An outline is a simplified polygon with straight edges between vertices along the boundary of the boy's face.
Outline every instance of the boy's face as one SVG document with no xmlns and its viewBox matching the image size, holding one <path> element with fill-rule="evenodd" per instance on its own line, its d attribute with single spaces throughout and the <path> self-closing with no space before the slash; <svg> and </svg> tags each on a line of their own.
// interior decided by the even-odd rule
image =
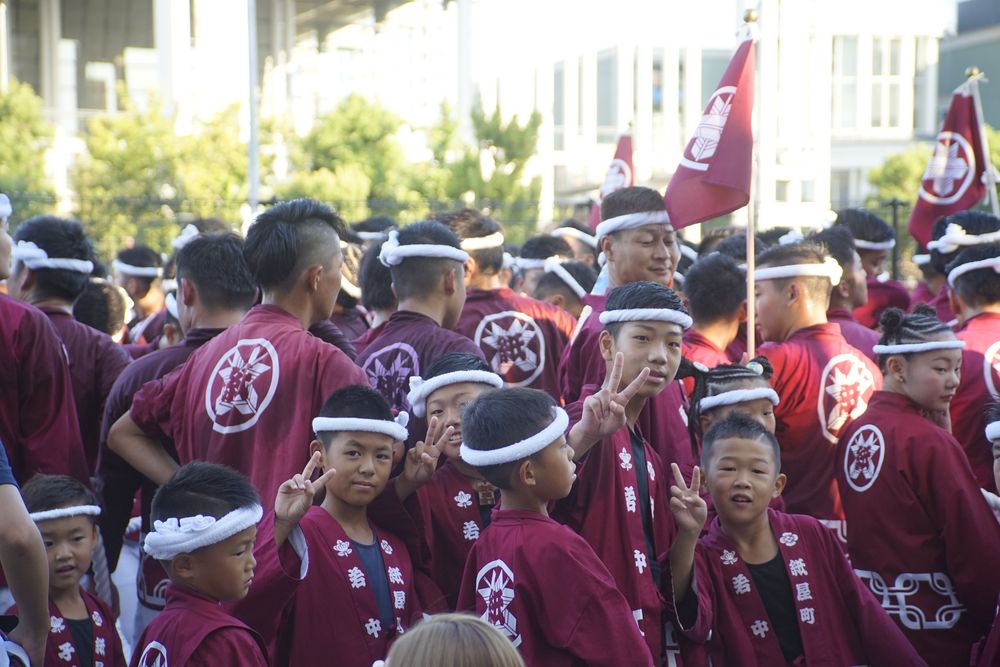
<svg viewBox="0 0 1000 667">
<path fill-rule="evenodd" d="M 867 278 L 863 263 L 859 254 L 855 252 L 853 260 L 851 264 L 845 268 L 845 274 L 849 272 L 851 283 L 851 288 L 852 304 L 855 308 L 863 306 L 868 303 L 868 295 Z"/>
<path fill-rule="evenodd" d="M 602 354 L 609 368 L 618 352 L 623 353 L 624 363 L 620 387 L 625 387 L 635 379 L 646 366 L 651 370 L 649 376 L 636 395 L 648 399 L 661 393 L 673 380 L 680 364 L 683 330 L 678 324 L 655 321 L 624 322 L 615 337 L 606 331 L 601 333 L 600 342 Z"/>
<path fill-rule="evenodd" d="M 755 282 L 756 321 L 764 340 L 780 342 L 785 340 L 791 321 L 790 307 L 791 303 L 787 281 L 779 280 L 764 280 Z"/>
<path fill-rule="evenodd" d="M 601 246 L 606 255 L 614 285 L 618 286 L 640 281 L 652 281 L 668 286 L 672 283 L 673 275 L 680 257 L 680 251 L 675 232 L 671 226 L 662 224 L 649 224 L 615 233 L 602 239 Z"/>
<path fill-rule="evenodd" d="M 865 275 L 875 277 L 881 274 L 884 270 L 889 251 L 887 250 L 863 250 L 859 252 Z"/>
<path fill-rule="evenodd" d="M 453 428 L 453 433 L 444 446 L 443 453 L 451 459 L 458 460 L 460 447 L 462 440 L 462 412 L 467 404 L 484 391 L 491 388 L 486 384 L 471 382 L 462 382 L 444 386 L 430 394 L 426 402 L 426 414 L 428 421 L 433 417 L 437 417 L 442 429 Z"/>
<path fill-rule="evenodd" d="M 564 436 L 560 436 L 533 457 L 521 465 L 522 476 L 526 465 L 531 465 L 533 483 L 532 492 L 538 499 L 545 501 L 562 499 L 569 495 L 572 485 L 576 478 L 575 470 L 576 466 L 572 459 L 573 450 L 569 446 Z"/>
<path fill-rule="evenodd" d="M 182 583 L 217 600 L 224 601 L 239 600 L 246 596 L 252 582 L 256 561 L 253 554 L 257 530 L 257 526 L 252 526 L 223 541 L 178 557 L 171 565 L 171 579 L 177 578 Z"/>
<path fill-rule="evenodd" d="M 724 524 L 748 524 L 766 511 L 771 500 L 779 496 L 785 485 L 785 476 L 778 473 L 775 457 L 769 444 L 763 441 L 743 438 L 731 438 L 716 441 L 712 447 L 711 457 L 706 468 L 706 482 L 718 515 Z"/>
<path fill-rule="evenodd" d="M 38 526 L 46 549 L 49 568 L 49 585 L 51 591 L 65 591 L 77 588 L 82 577 L 90 568 L 92 551 L 97 542 L 97 531 L 94 523 L 89 516 L 75 516 L 38 522 Z"/>
<path fill-rule="evenodd" d="M 326 492 L 347 504 L 359 507 L 366 506 L 374 500 L 386 486 L 393 464 L 393 449 L 395 442 L 390 436 L 379 433 L 355 431 L 335 432 L 328 447 L 318 449 L 323 453 L 320 464 L 324 470 L 331 467 L 338 471 L 326 483 Z M 318 443 L 314 442 L 313 451 L 317 450 Z"/>
</svg>

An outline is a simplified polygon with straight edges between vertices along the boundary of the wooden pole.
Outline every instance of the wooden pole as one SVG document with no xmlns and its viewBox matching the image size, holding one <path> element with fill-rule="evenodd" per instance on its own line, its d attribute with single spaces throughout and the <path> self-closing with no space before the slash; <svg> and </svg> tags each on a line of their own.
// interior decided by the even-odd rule
<svg viewBox="0 0 1000 667">
<path fill-rule="evenodd" d="M 753 359 L 756 355 L 755 273 L 755 241 L 757 208 L 755 204 L 755 198 L 757 194 L 756 179 L 759 173 L 757 161 L 758 157 L 756 149 L 757 127 L 760 121 L 759 116 L 759 96 L 755 94 L 756 108 L 751 111 L 754 136 L 754 145 L 752 161 L 753 175 L 751 179 L 750 195 L 747 207 L 748 216 L 746 238 L 746 267 L 747 311 L 746 328 L 747 354 L 749 359 Z M 744 22 L 749 25 L 756 23 L 758 18 L 756 10 L 748 9 L 744 14 Z M 759 68 L 760 58 L 759 50 L 755 55 L 755 65 Z M 755 72 L 755 87 L 760 79 Z"/>
<path fill-rule="evenodd" d="M 1000 201 L 998 201 L 996 171 L 991 159 L 985 131 L 985 124 L 979 90 L 979 81 L 984 79 L 984 74 L 976 67 L 969 67 L 966 72 L 971 85 L 982 151 L 985 162 L 984 171 L 993 216 L 1000 216 Z"/>
</svg>

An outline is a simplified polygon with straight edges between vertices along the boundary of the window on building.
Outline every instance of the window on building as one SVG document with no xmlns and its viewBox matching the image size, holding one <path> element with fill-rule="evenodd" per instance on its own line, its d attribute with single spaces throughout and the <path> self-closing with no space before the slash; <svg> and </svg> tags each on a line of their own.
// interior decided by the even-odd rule
<svg viewBox="0 0 1000 667">
<path fill-rule="evenodd" d="M 900 128 L 902 124 L 901 102 L 903 81 L 901 74 L 901 60 L 902 40 L 898 38 L 874 37 L 872 45 L 872 66 L 871 127 L 876 128 Z"/>
<path fill-rule="evenodd" d="M 816 202 L 816 180 L 808 179 L 801 182 L 801 201 L 806 202 Z"/>
<path fill-rule="evenodd" d="M 663 58 L 662 51 L 654 52 L 652 67 L 652 108 L 654 113 L 658 113 L 663 111 Z"/>
<path fill-rule="evenodd" d="M 775 180 L 775 200 L 779 202 L 785 202 L 789 201 L 789 197 L 790 181 L 786 180 Z"/>
<path fill-rule="evenodd" d="M 565 100 L 565 64 L 560 62 L 554 65 L 553 74 L 553 107 L 552 111 L 554 131 L 554 148 L 557 150 L 564 150 Z"/>
<path fill-rule="evenodd" d="M 846 36 L 838 36 L 833 39 L 833 88 L 832 103 L 833 127 L 839 129 L 855 129 L 858 125 L 857 111 L 858 99 L 858 43 L 856 37 Z"/>
<path fill-rule="evenodd" d="M 617 134 L 617 54 L 613 50 L 599 53 L 597 60 L 597 103 L 596 108 L 597 142 L 613 142 Z"/>
<path fill-rule="evenodd" d="M 833 170 L 831 173 L 831 203 L 834 209 L 839 209 L 846 208 L 852 205 L 851 196 L 851 172 L 848 170 Z"/>
</svg>

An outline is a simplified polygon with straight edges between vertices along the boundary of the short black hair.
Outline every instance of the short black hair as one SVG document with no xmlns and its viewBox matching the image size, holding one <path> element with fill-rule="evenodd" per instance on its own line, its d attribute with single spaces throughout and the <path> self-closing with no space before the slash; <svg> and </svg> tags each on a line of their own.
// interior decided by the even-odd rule
<svg viewBox="0 0 1000 667">
<path fill-rule="evenodd" d="M 117 256 L 117 260 L 122 263 L 137 267 L 154 268 L 163 268 L 163 260 L 160 254 L 148 246 L 141 245 L 137 245 L 132 247 L 121 250 Z M 137 276 L 128 274 L 128 278 L 136 281 L 144 286 L 143 294 L 145 294 L 159 278 L 148 276 Z"/>
<path fill-rule="evenodd" d="M 370 246 L 361 259 L 358 271 L 358 279 L 361 292 L 361 301 L 368 310 L 391 310 L 397 307 L 397 299 L 392 287 L 392 275 L 389 268 L 380 261 L 379 256 L 384 242 L 379 242 Z"/>
<path fill-rule="evenodd" d="M 739 268 L 734 260 L 722 254 L 715 253 L 701 258 L 690 267 L 685 274 L 684 289 L 691 315 L 696 323 L 709 324 L 725 319 L 737 317 L 741 306 L 747 299 L 745 271 Z"/>
<path fill-rule="evenodd" d="M 898 308 L 887 308 L 880 317 L 879 326 L 882 333 L 878 342 L 881 345 L 917 344 L 929 341 L 942 334 L 952 332 L 951 327 L 938 319 L 935 309 L 927 304 L 918 304 L 909 315 Z M 891 354 L 879 354 L 877 358 L 880 369 L 885 373 L 887 362 Z M 913 353 L 903 353 L 898 356 L 910 357 Z"/>
<path fill-rule="evenodd" d="M 543 391 L 521 387 L 489 390 L 480 394 L 467 405 L 463 413 L 462 430 L 465 445 L 473 450 L 492 451 L 526 439 L 540 432 L 552 422 L 555 403 L 551 397 Z M 510 489 L 512 474 L 524 459 L 510 462 L 476 468 L 488 482 L 501 489 Z"/>
<path fill-rule="evenodd" d="M 703 469 L 707 468 L 711 458 L 714 445 L 720 440 L 736 438 L 757 441 L 764 441 L 771 449 L 776 467 L 776 473 L 781 471 L 781 460 L 780 447 L 777 438 L 757 421 L 748 415 L 739 412 L 729 415 L 724 419 L 713 423 L 703 437 L 700 463 Z"/>
<path fill-rule="evenodd" d="M 353 418 L 392 421 L 393 417 L 391 408 L 383 396 L 368 386 L 356 385 L 349 385 L 333 392 L 324 403 L 320 411 L 319 417 L 334 418 Z M 323 433 L 317 438 L 323 443 L 324 447 L 329 447 L 335 433 Z"/>
<path fill-rule="evenodd" d="M 854 238 L 848 226 L 834 226 L 808 236 L 808 241 L 821 245 L 838 263 L 845 271 L 844 277 L 848 276 L 847 272 L 853 264 L 856 251 L 854 243 Z"/>
<path fill-rule="evenodd" d="M 180 467 L 166 483 L 157 490 L 152 502 L 151 521 L 161 521 L 171 518 L 181 518 L 199 515 L 211 516 L 218 519 L 235 510 L 260 504 L 259 495 L 248 478 L 236 470 L 227 466 L 199 461 L 193 461 Z"/>
<path fill-rule="evenodd" d="M 83 291 L 73 304 L 73 315 L 75 319 L 97 330 L 112 336 L 118 333 L 124 325 L 125 311 L 125 302 L 118 288 L 105 279 L 99 278 L 89 278 L 88 282 Z"/>
<path fill-rule="evenodd" d="M 532 296 L 537 299 L 543 299 L 553 293 L 560 293 L 570 300 L 580 300 L 579 296 L 555 272 L 546 272 L 539 280 Z M 591 267 L 581 262 L 575 261 L 561 263 L 562 268 L 566 270 L 587 293 L 591 292 L 598 276 L 597 272 Z"/>
<path fill-rule="evenodd" d="M 374 216 L 351 225 L 351 230 L 355 232 L 380 233 L 385 233 L 397 227 L 396 221 L 386 216 Z"/>
<path fill-rule="evenodd" d="M 895 239 L 895 233 L 892 227 L 879 216 L 868 210 L 861 208 L 849 208 L 838 211 L 834 226 L 842 226 L 848 229 L 854 239 L 876 243 L 888 242 Z"/>
<path fill-rule="evenodd" d="M 22 222 L 14 235 L 14 242 L 30 242 L 46 252 L 50 258 L 71 259 L 92 261 L 94 255 L 92 246 L 79 222 L 51 216 L 37 216 Z M 63 269 L 39 268 L 31 270 L 35 280 L 37 296 L 44 298 L 54 298 L 69 301 L 75 300 L 84 290 L 89 278 L 89 274 Z"/>
<path fill-rule="evenodd" d="M 499 223 L 475 209 L 465 208 L 455 211 L 436 213 L 432 218 L 446 225 L 462 240 L 485 237 L 498 232 L 503 234 L 503 228 Z M 494 275 L 500 272 L 503 267 L 503 259 L 504 249 L 501 244 L 496 247 L 478 250 L 471 250 L 467 251 L 476 261 L 480 271 L 486 275 Z"/>
<path fill-rule="evenodd" d="M 488 363 L 480 356 L 469 353 L 452 352 L 439 357 L 430 364 L 425 371 L 423 379 L 426 380 L 449 373 L 463 371 L 479 371 L 494 372 Z"/>
<path fill-rule="evenodd" d="M 736 364 L 721 364 L 710 369 L 698 364 L 691 364 L 691 368 L 686 369 L 685 377 L 691 377 L 695 381 L 690 396 L 690 403 L 688 424 L 693 443 L 695 442 L 694 436 L 700 435 L 701 401 L 705 398 L 723 393 L 743 384 L 758 382 L 769 384 L 773 374 L 773 367 L 765 356 L 758 356 L 746 365 Z M 676 379 L 684 379 L 679 371 Z"/>
<path fill-rule="evenodd" d="M 973 270 L 958 276 L 954 281 L 955 285 L 953 289 L 962 299 L 966 303 L 973 306 L 977 306 L 1000 303 L 1000 275 L 994 269 L 987 267 L 979 270 Z M 966 248 L 958 252 L 951 263 L 946 267 L 949 273 L 961 265 L 1000 257 L 1000 244 L 986 244 Z"/>
<path fill-rule="evenodd" d="M 739 227 L 729 226 L 708 230 L 703 230 L 702 239 L 697 248 L 699 255 L 703 256 L 717 250 L 720 243 L 730 237 L 741 233 Z"/>
<path fill-rule="evenodd" d="M 204 234 L 194 238 L 177 252 L 177 278 L 190 281 L 196 288 L 200 299 L 210 308 L 232 310 L 240 309 L 247 310 L 256 302 L 257 287 L 246 261 L 243 250 L 243 239 L 230 232 Z"/>
<path fill-rule="evenodd" d="M 606 300 L 605 311 L 639 309 L 670 309 L 689 314 L 681 300 L 673 290 L 659 283 L 648 281 L 637 281 L 614 289 L 609 292 Z M 613 337 L 617 337 L 618 333 L 623 326 L 622 322 L 611 322 L 604 325 L 604 330 L 608 331 Z"/>
<path fill-rule="evenodd" d="M 641 186 L 634 186 L 620 189 L 605 196 L 601 203 L 601 221 L 627 214 L 639 212 L 665 212 L 664 196 L 655 189 Z"/>
<path fill-rule="evenodd" d="M 727 256 L 739 263 L 745 264 L 747 260 L 746 246 L 747 238 L 745 232 L 728 236 L 717 243 L 715 247 L 714 251 Z M 766 243 L 760 235 L 755 235 L 754 249 L 755 257 L 758 257 L 773 244 Z"/>
<path fill-rule="evenodd" d="M 415 297 L 426 296 L 436 291 L 444 273 L 452 268 L 462 272 L 462 266 L 454 260 L 442 258 L 409 257 L 397 265 L 390 267 L 393 287 L 399 300 Z M 398 232 L 398 245 L 429 244 L 447 246 L 460 249 L 459 237 L 445 225 L 436 221 L 427 220 L 408 225 Z"/>
<path fill-rule="evenodd" d="M 785 266 L 799 264 L 823 264 L 828 254 L 824 247 L 808 241 L 783 245 L 776 245 L 769 248 L 756 259 L 757 268 Z M 781 278 L 774 281 L 782 290 L 791 280 L 800 280 L 808 286 L 809 292 L 818 303 L 824 303 L 828 309 L 833 286 L 828 278 L 821 276 L 805 276 L 794 278 Z"/>
<path fill-rule="evenodd" d="M 100 505 L 95 493 L 75 478 L 64 475 L 37 474 L 30 479 L 21 490 L 21 495 L 28 512 L 32 513 L 83 505 Z M 91 521 L 96 523 L 97 516 L 90 516 Z"/>
<path fill-rule="evenodd" d="M 574 256 L 572 248 L 566 240 L 560 237 L 553 236 L 546 234 L 540 234 L 528 238 L 521 247 L 519 257 L 526 259 L 546 259 L 550 257 L 556 256 L 571 260 Z"/>
<path fill-rule="evenodd" d="M 312 199 L 302 198 L 276 204 L 258 216 L 248 231 L 244 245 L 244 253 L 248 267 L 256 283 L 264 289 L 289 289 L 308 266 L 329 261 L 325 251 L 329 244 L 339 244 L 339 239 L 345 232 L 345 222 L 328 206 Z"/>
<path fill-rule="evenodd" d="M 932 239 L 936 241 L 945 235 L 948 227 L 953 224 L 964 230 L 967 234 L 976 236 L 1000 231 L 1000 218 L 980 211 L 968 210 L 943 217 L 936 221 L 932 228 Z M 947 275 L 947 267 L 962 249 L 960 246 L 957 250 L 945 253 L 937 249 L 930 250 L 931 263 L 939 273 Z"/>
</svg>

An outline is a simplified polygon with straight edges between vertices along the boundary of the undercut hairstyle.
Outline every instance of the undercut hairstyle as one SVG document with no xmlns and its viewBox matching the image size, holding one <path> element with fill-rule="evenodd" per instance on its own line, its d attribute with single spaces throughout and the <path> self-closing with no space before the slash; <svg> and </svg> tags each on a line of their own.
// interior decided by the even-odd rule
<svg viewBox="0 0 1000 667">
<path fill-rule="evenodd" d="M 468 353 L 451 352 L 437 358 L 428 366 L 424 374 L 425 381 L 444 374 L 463 371 L 479 371 L 494 372 L 487 362 L 480 356 Z"/>
<path fill-rule="evenodd" d="M 343 279 L 360 288 L 358 275 L 360 268 L 360 262 L 363 255 L 363 251 L 360 243 L 350 242 L 341 244 L 343 255 L 343 260 L 341 272 Z M 359 302 L 358 298 L 350 294 L 345 290 L 342 281 L 342 286 L 338 293 L 336 303 L 346 310 L 350 310 L 356 308 Z"/>
<path fill-rule="evenodd" d="M 699 255 L 704 256 L 716 250 L 718 244 L 729 237 L 740 233 L 740 228 L 733 226 L 728 226 L 709 230 L 704 230 L 701 242 L 697 248 Z"/>
<path fill-rule="evenodd" d="M 433 216 L 434 219 L 446 225 L 462 240 L 485 237 L 498 232 L 503 233 L 503 228 L 499 223 L 484 215 L 480 211 L 470 208 L 466 208 L 455 211 L 438 213 Z M 501 245 L 493 248 L 466 251 L 476 260 L 480 272 L 485 275 L 497 275 L 503 267 L 503 257 L 504 249 Z"/>
<path fill-rule="evenodd" d="M 30 479 L 21 490 L 21 495 L 28 512 L 32 513 L 77 506 L 90 505 L 101 506 L 96 495 L 92 491 L 79 481 L 74 478 L 64 475 L 57 475 L 37 474 Z M 98 516 L 88 516 L 92 523 L 96 524 Z"/>
<path fill-rule="evenodd" d="M 235 510 L 260 504 L 260 498 L 248 478 L 234 469 L 224 465 L 194 461 L 180 467 L 168 481 L 157 490 L 152 502 L 151 520 L 155 521 L 204 515 L 218 519 Z"/>
<path fill-rule="evenodd" d="M 277 204 L 258 216 L 248 231 L 244 246 L 244 256 L 256 283 L 265 290 L 277 289 L 283 291 L 289 290 L 308 266 L 319 264 L 330 269 L 330 248 L 339 246 L 339 240 L 345 230 L 345 223 L 330 207 L 311 199 L 302 198 Z"/>
<path fill-rule="evenodd" d="M 519 257 L 526 259 L 547 259 L 550 257 L 556 256 L 567 259 L 572 259 L 574 255 L 572 248 L 565 239 L 545 234 L 532 236 L 528 238 L 521 247 Z"/>
<path fill-rule="evenodd" d="M 351 230 L 355 232 L 378 233 L 382 233 L 386 234 L 391 230 L 397 228 L 397 222 L 391 218 L 384 216 L 374 216 L 351 225 Z"/>
<path fill-rule="evenodd" d="M 848 272 L 853 264 L 856 251 L 854 244 L 854 238 L 847 226 L 834 226 L 808 236 L 808 241 L 822 246 L 838 263 L 845 271 L 844 278 L 849 278 Z"/>
<path fill-rule="evenodd" d="M 886 242 L 895 239 L 895 233 L 892 227 L 880 217 L 868 210 L 860 208 L 849 208 L 838 211 L 834 226 L 844 226 L 851 232 L 852 237 L 859 240 L 877 243 Z"/>
<path fill-rule="evenodd" d="M 392 284 L 398 299 L 403 300 L 413 297 L 423 297 L 436 292 L 443 276 L 448 270 L 463 271 L 462 264 L 452 259 L 438 258 L 411 257 L 403 259 L 400 264 L 390 267 L 392 278 Z M 460 241 L 457 235 L 445 225 L 436 221 L 427 220 L 408 225 L 399 231 L 398 240 L 400 246 L 421 244 L 440 245 L 460 249 Z"/>
<path fill-rule="evenodd" d="M 393 417 L 392 411 L 386 399 L 380 394 L 368 386 L 356 385 L 349 385 L 332 393 L 324 403 L 320 411 L 319 417 L 334 418 L 353 418 L 392 421 Z M 325 432 L 318 435 L 317 439 L 321 441 L 324 447 L 329 447 L 336 433 Z"/>
<path fill-rule="evenodd" d="M 786 266 L 801 264 L 823 264 L 828 254 L 823 246 L 807 241 L 797 243 L 773 246 L 756 258 L 757 268 Z M 781 290 L 793 281 L 800 281 L 807 286 L 810 296 L 816 304 L 828 309 L 833 286 L 828 278 L 820 276 L 799 276 L 773 280 Z"/>
<path fill-rule="evenodd" d="M 578 301 L 581 297 L 554 272 L 546 272 L 538 281 L 533 297 L 541 300 L 555 293 L 561 293 L 568 301 Z M 561 263 L 562 268 L 566 270 L 587 293 L 591 292 L 598 276 L 597 272 L 591 267 L 581 262 L 574 261 Z"/>
<path fill-rule="evenodd" d="M 776 437 L 772 434 L 762 425 L 751 417 L 741 413 L 734 413 L 724 419 L 713 423 L 704 436 L 700 460 L 702 468 L 706 469 L 711 460 L 714 445 L 720 440 L 733 439 L 742 439 L 762 442 L 768 446 L 772 454 L 776 468 L 776 475 L 781 469 L 781 462 L 780 447 Z"/>
<path fill-rule="evenodd" d="M 601 203 L 601 221 L 627 214 L 641 212 L 665 212 L 663 195 L 655 189 L 639 186 L 633 186 L 618 190 L 604 197 Z"/>
<path fill-rule="evenodd" d="M 118 333 L 124 325 L 125 311 L 125 301 L 119 289 L 108 281 L 101 278 L 89 278 L 88 282 L 80 296 L 75 301 L 73 307 L 73 315 L 75 319 L 97 330 L 112 336 Z"/>
<path fill-rule="evenodd" d="M 187 280 L 193 284 L 201 301 L 210 309 L 231 310 L 249 310 L 255 303 L 257 296 L 257 285 L 244 257 L 244 242 L 240 237 L 230 232 L 204 234 L 196 237 L 177 252 L 178 280 Z"/>
<path fill-rule="evenodd" d="M 28 219 L 19 226 L 14 236 L 14 242 L 30 242 L 46 252 L 50 258 L 72 259 L 92 261 L 94 255 L 92 246 L 79 222 L 50 216 L 38 216 Z M 31 269 L 35 282 L 35 292 L 38 297 L 73 301 L 83 292 L 88 281 L 88 274 L 63 269 L 39 268 Z"/>
<path fill-rule="evenodd" d="M 690 398 L 688 429 L 692 439 L 692 451 L 697 457 L 697 438 L 701 436 L 700 418 L 703 413 L 701 406 L 702 399 L 733 390 L 745 388 L 756 388 L 749 385 L 769 387 L 773 372 L 773 367 L 765 356 L 758 356 L 745 366 L 738 364 L 723 364 L 710 369 L 693 363 L 694 370 L 689 373 L 695 381 Z"/>
<path fill-rule="evenodd" d="M 677 294 L 671 289 L 659 283 L 648 281 L 639 281 L 621 286 L 610 291 L 606 300 L 605 311 L 640 309 L 670 309 L 689 314 Z M 615 339 L 625 323 L 621 322 L 611 322 L 603 325 L 604 330 L 608 331 Z"/>
<path fill-rule="evenodd" d="M 944 236 L 948 226 L 955 224 L 961 228 L 970 235 L 980 235 L 1000 231 L 1000 218 L 978 211 L 963 211 L 937 220 L 932 228 L 932 237 L 935 241 Z M 966 246 L 961 246 L 954 251 L 945 254 L 936 249 L 930 251 L 931 264 L 939 273 L 947 275 L 947 267 Z"/>
<path fill-rule="evenodd" d="M 684 290 L 692 318 L 699 324 L 709 324 L 737 318 L 741 307 L 747 298 L 745 271 L 739 268 L 734 260 L 724 255 L 716 253 L 699 259 L 685 272 Z"/>
<path fill-rule="evenodd" d="M 994 269 L 987 267 L 982 269 L 969 271 L 956 277 L 954 290 L 967 305 L 980 306 L 1000 303 L 1000 275 Z M 1000 257 L 1000 244 L 985 244 L 966 248 L 957 253 L 952 261 L 947 267 L 948 272 L 964 264 Z"/>
<path fill-rule="evenodd" d="M 516 443 L 531 437 L 545 429 L 553 420 L 554 400 L 547 394 L 539 390 L 517 387 L 489 390 L 481 393 L 467 405 L 463 413 L 462 430 L 465 445 L 474 450 L 491 451 Z M 524 459 L 520 459 L 512 462 L 476 468 L 488 482 L 501 489 L 510 489 L 512 476 Z M 526 458 L 535 458 L 540 452 Z"/>
<path fill-rule="evenodd" d="M 438 667 L 525 667 L 525 663 L 512 643 L 500 630 L 477 616 L 458 613 L 447 613 L 432 615 L 398 638 L 393 644 L 386 661 L 387 667 L 405 667 L 409 666 Z"/>
<path fill-rule="evenodd" d="M 120 251 L 117 256 L 117 261 L 133 266 L 151 268 L 163 268 L 163 260 L 161 255 L 151 248 L 143 245 L 137 245 L 131 248 L 127 248 Z M 127 275 L 128 278 L 137 281 L 144 286 L 143 296 L 159 278 L 155 277 Z"/>
<path fill-rule="evenodd" d="M 878 343 L 882 345 L 917 344 L 939 339 L 944 334 L 953 334 L 951 327 L 937 318 L 935 309 L 926 304 L 918 304 L 909 315 L 897 308 L 887 308 L 881 316 L 879 324 L 882 333 Z M 894 354 L 880 354 L 877 356 L 879 368 L 885 374 L 888 359 Z M 904 353 L 897 355 L 908 358 L 914 353 Z"/>
<path fill-rule="evenodd" d="M 382 264 L 379 258 L 383 243 L 382 241 L 371 246 L 362 256 L 358 272 L 358 285 L 361 291 L 361 301 L 367 309 L 375 311 L 395 310 L 398 304 L 397 299 L 392 287 L 392 276 L 389 268 Z"/>
</svg>

